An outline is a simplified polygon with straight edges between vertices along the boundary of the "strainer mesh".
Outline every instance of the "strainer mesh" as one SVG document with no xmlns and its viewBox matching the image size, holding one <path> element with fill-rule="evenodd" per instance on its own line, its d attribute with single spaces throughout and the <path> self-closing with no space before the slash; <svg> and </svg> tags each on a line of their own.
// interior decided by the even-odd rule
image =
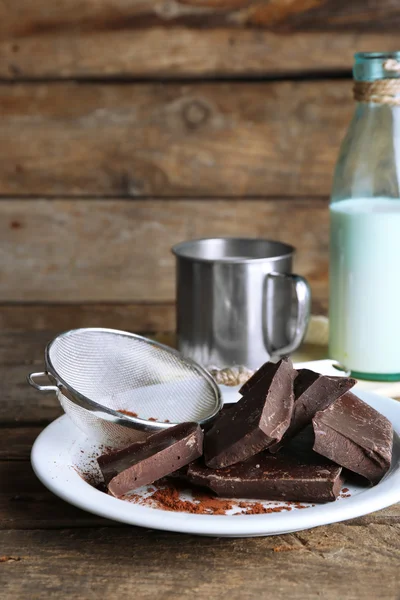
<svg viewBox="0 0 400 600">
<path fill-rule="evenodd" d="M 92 330 L 74 330 L 60 336 L 53 341 L 49 349 L 49 358 L 52 366 L 58 376 L 71 388 L 93 401 L 113 410 L 126 410 L 137 414 L 139 418 L 174 423 L 205 420 L 215 410 L 217 403 L 215 387 L 196 367 L 179 356 L 142 338 L 111 331 L 90 329 Z M 116 426 L 120 434 L 131 435 L 124 427 L 104 421 L 92 413 L 76 405 L 60 393 L 59 398 L 65 412 L 71 416 L 75 423 L 87 432 L 95 427 L 106 428 L 108 435 L 110 427 L 114 431 Z"/>
</svg>

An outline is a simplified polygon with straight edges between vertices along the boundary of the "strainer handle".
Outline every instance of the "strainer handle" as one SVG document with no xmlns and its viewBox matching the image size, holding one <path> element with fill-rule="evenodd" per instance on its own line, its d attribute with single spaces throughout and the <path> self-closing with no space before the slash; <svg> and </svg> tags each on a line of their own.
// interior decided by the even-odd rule
<svg viewBox="0 0 400 600">
<path fill-rule="evenodd" d="M 43 392 L 58 391 L 58 387 L 55 385 L 41 385 L 36 382 L 34 378 L 37 377 L 49 377 L 49 376 L 48 372 L 36 372 L 28 375 L 27 378 L 28 383 L 37 390 Z"/>
</svg>

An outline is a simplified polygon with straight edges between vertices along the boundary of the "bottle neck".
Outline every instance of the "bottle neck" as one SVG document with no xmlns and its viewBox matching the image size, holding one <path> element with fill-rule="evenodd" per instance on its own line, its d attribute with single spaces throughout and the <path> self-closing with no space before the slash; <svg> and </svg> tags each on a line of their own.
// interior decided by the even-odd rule
<svg viewBox="0 0 400 600">
<path fill-rule="evenodd" d="M 355 82 L 372 82 L 380 80 L 400 79 L 400 52 L 393 52 L 391 53 L 356 53 L 353 69 L 353 77 Z"/>
<path fill-rule="evenodd" d="M 392 106 L 400 106 L 400 52 L 393 53 L 359 53 L 355 55 L 355 62 L 353 70 L 354 80 L 354 97 L 356 101 L 363 103 L 371 103 Z"/>
</svg>

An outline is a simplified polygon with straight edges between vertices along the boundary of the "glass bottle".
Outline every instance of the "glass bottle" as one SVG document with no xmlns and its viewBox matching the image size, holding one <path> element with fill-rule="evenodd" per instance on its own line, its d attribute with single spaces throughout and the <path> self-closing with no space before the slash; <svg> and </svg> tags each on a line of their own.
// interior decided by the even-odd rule
<svg viewBox="0 0 400 600">
<path fill-rule="evenodd" d="M 355 55 L 354 76 L 355 112 L 341 148 L 334 176 L 330 208 L 331 229 L 330 238 L 330 288 L 329 311 L 330 326 L 329 345 L 329 356 L 357 378 L 380 380 L 400 380 L 400 52 L 390 53 L 359 53 Z"/>
</svg>

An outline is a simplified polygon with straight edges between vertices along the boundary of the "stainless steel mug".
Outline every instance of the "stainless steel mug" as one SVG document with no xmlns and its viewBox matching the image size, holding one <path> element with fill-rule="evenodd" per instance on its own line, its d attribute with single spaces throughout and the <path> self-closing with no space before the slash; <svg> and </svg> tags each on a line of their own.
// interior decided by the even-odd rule
<svg viewBox="0 0 400 600">
<path fill-rule="evenodd" d="M 228 238 L 210 238 L 183 242 L 171 248 L 177 259 L 177 327 L 180 353 L 207 367 L 221 368 L 241 365 L 253 370 L 259 368 L 264 362 L 289 354 L 298 348 L 305 334 L 309 318 L 311 295 L 309 285 L 304 278 L 291 273 L 294 248 L 284 243 L 264 239 Z"/>
</svg>

